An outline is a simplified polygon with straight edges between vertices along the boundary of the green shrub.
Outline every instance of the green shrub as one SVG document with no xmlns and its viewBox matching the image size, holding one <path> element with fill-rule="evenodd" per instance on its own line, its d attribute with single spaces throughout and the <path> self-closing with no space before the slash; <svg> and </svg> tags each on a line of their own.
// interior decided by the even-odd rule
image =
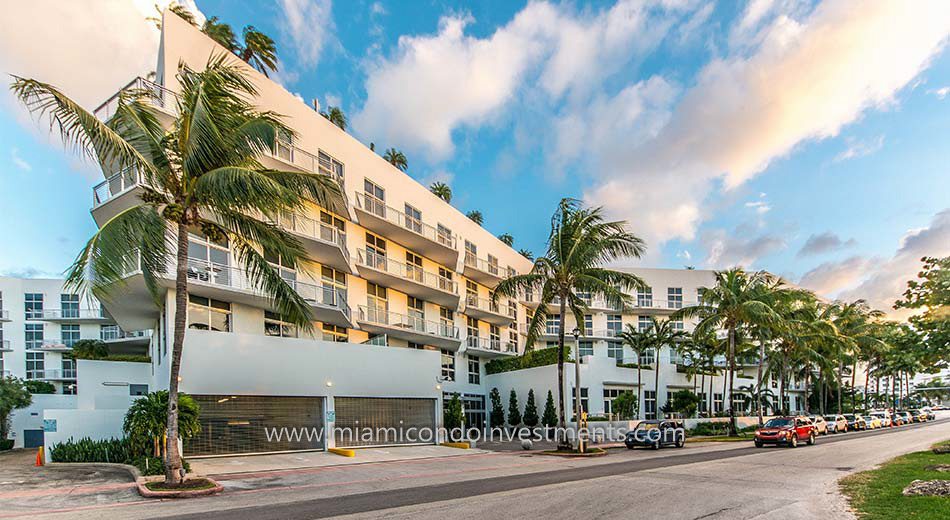
<svg viewBox="0 0 950 520">
<path fill-rule="evenodd" d="M 701 398 L 689 390 L 684 389 L 674 393 L 669 404 L 672 412 L 678 413 L 685 417 L 692 417 L 695 413 L 701 400 Z"/>
<path fill-rule="evenodd" d="M 99 360 L 106 361 L 126 362 L 147 363 L 151 363 L 151 358 L 147 355 L 134 355 L 129 354 L 125 355 L 111 355 Z"/>
<path fill-rule="evenodd" d="M 509 395 L 508 422 L 510 426 L 516 427 L 520 425 L 522 421 L 521 413 L 519 407 L 516 391 L 512 389 Z"/>
<path fill-rule="evenodd" d="M 445 428 L 449 430 L 457 428 L 461 428 L 463 424 L 464 416 L 461 402 L 459 398 L 458 394 L 453 394 L 450 400 L 445 407 L 443 420 Z"/>
<path fill-rule="evenodd" d="M 490 415 L 490 424 L 492 428 L 502 427 L 505 423 L 505 417 L 500 395 L 500 393 L 497 388 L 493 388 L 490 393 L 491 408 Z"/>
<path fill-rule="evenodd" d="M 542 426 L 551 427 L 557 426 L 558 420 L 558 414 L 554 402 L 552 393 L 549 389 L 547 396 L 541 420 Z"/>
<path fill-rule="evenodd" d="M 152 392 L 141 398 L 135 400 L 130 406 L 125 416 L 123 430 L 125 434 L 137 448 L 138 453 L 146 453 L 150 448 L 155 456 L 161 453 L 161 440 L 166 431 L 168 402 L 168 392 L 164 390 Z M 201 427 L 199 419 L 200 407 L 192 397 L 184 393 L 180 393 L 178 401 L 178 424 L 180 437 L 185 440 L 189 439 L 200 433 Z"/>
<path fill-rule="evenodd" d="M 12 439 L 0 439 L 0 451 L 6 451 L 12 449 L 14 445 L 14 440 Z"/>
<path fill-rule="evenodd" d="M 724 435 L 728 434 L 729 426 L 729 422 L 703 422 L 697 424 L 694 428 L 689 431 L 689 435 L 696 436 L 709 436 Z"/>
<path fill-rule="evenodd" d="M 141 456 L 129 462 L 132 465 L 139 469 L 140 473 L 145 476 L 161 475 L 164 474 L 164 463 L 161 457 L 149 457 Z M 182 459 L 183 465 L 186 471 L 190 471 L 190 466 L 186 460 Z"/>
<path fill-rule="evenodd" d="M 55 394 L 55 386 L 51 383 L 45 381 L 31 380 L 26 380 L 24 385 L 29 393 L 34 394 Z"/>
<path fill-rule="evenodd" d="M 500 358 L 489 361 L 486 365 L 486 374 L 494 374 L 537 367 L 551 365 L 557 363 L 557 347 L 548 348 L 528 351 L 521 356 L 506 358 Z M 564 346 L 565 362 L 570 361 L 570 350 L 568 346 Z"/>
<path fill-rule="evenodd" d="M 535 397 L 533 389 L 529 389 L 524 412 L 522 420 L 525 426 L 533 428 L 538 425 L 540 419 L 538 415 Z"/>
<path fill-rule="evenodd" d="M 96 440 L 86 437 L 75 441 L 71 438 L 64 442 L 52 446 L 50 450 L 50 459 L 54 462 L 94 462 L 117 463 L 130 463 L 135 457 L 135 452 L 130 441 L 126 438 L 118 439 Z"/>
<path fill-rule="evenodd" d="M 99 340 L 89 339 L 84 339 L 75 342 L 72 347 L 71 357 L 78 359 L 101 359 L 107 357 L 109 354 L 108 348 L 105 343 Z"/>
<path fill-rule="evenodd" d="M 612 412 L 622 419 L 631 419 L 637 416 L 638 412 L 638 396 L 630 391 L 623 391 L 612 401 L 611 408 Z"/>
</svg>

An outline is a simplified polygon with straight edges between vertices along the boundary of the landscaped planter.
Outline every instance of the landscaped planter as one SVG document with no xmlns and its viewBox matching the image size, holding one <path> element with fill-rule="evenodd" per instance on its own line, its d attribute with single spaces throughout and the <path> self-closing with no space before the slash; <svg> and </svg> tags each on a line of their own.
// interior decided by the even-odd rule
<svg viewBox="0 0 950 520">
<path fill-rule="evenodd" d="M 223 486 L 210 478 L 204 477 L 192 477 L 185 481 L 198 481 L 202 484 L 193 488 L 163 489 L 151 489 L 148 487 L 163 483 L 163 479 L 159 477 L 154 477 L 149 479 L 141 478 L 137 480 L 137 488 L 140 495 L 147 498 L 191 498 L 211 495 L 223 491 Z"/>
</svg>

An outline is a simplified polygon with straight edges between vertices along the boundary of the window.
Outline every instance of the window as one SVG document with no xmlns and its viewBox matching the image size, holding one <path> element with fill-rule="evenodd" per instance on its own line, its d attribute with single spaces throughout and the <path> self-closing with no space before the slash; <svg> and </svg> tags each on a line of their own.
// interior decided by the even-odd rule
<svg viewBox="0 0 950 520">
<path fill-rule="evenodd" d="M 444 336 L 455 336 L 454 329 L 454 311 L 451 309 L 443 307 L 439 307 L 440 325 L 440 334 Z"/>
<path fill-rule="evenodd" d="M 425 282 L 422 258 L 418 255 L 409 251 L 406 251 L 406 278 L 421 283 Z"/>
<path fill-rule="evenodd" d="M 148 384 L 129 384 L 129 396 L 143 396 L 148 394 Z"/>
<path fill-rule="evenodd" d="M 441 370 L 441 375 L 444 381 L 455 381 L 455 359 L 454 354 L 452 351 L 441 349 L 441 361 L 442 365 Z"/>
<path fill-rule="evenodd" d="M 386 241 L 379 237 L 370 233 L 366 233 L 366 255 L 365 264 L 372 268 L 385 271 L 387 269 L 386 254 Z"/>
<path fill-rule="evenodd" d="M 581 387 L 581 408 L 583 412 L 589 412 L 589 406 L 588 391 L 589 389 L 585 387 Z M 571 410 L 576 410 L 576 387 L 572 386 L 571 388 L 572 402 L 572 406 Z"/>
<path fill-rule="evenodd" d="M 644 415 L 645 419 L 652 420 L 657 419 L 657 400 L 656 402 L 657 395 L 656 391 L 652 391 L 644 390 Z"/>
<path fill-rule="evenodd" d="M 465 254 L 464 263 L 470 266 L 477 267 L 477 247 L 470 241 L 466 240 L 464 243 L 465 250 Z"/>
<path fill-rule="evenodd" d="M 609 336 L 613 337 L 617 337 L 622 331 L 622 315 L 607 315 L 607 328 Z"/>
<path fill-rule="evenodd" d="M 587 313 L 584 317 L 584 329 L 583 331 L 586 336 L 592 334 L 593 328 L 593 316 Z"/>
<path fill-rule="evenodd" d="M 297 327 L 283 318 L 279 313 L 268 311 L 264 311 L 264 334 L 268 336 L 285 337 L 298 337 Z"/>
<path fill-rule="evenodd" d="M 37 379 L 42 377 L 45 369 L 45 358 L 43 352 L 38 352 L 26 351 L 26 379 Z"/>
<path fill-rule="evenodd" d="M 61 312 L 63 318 L 80 318 L 79 301 L 79 294 L 61 294 Z"/>
<path fill-rule="evenodd" d="M 478 308 L 478 287 L 476 283 L 470 280 L 466 280 L 466 306 Z"/>
<path fill-rule="evenodd" d="M 714 413 L 719 413 L 723 412 L 723 393 L 713 393 L 713 407 Z"/>
<path fill-rule="evenodd" d="M 647 287 L 637 292 L 637 305 L 640 307 L 652 307 L 653 303 L 652 302 L 652 288 Z"/>
<path fill-rule="evenodd" d="M 410 318 L 412 327 L 419 330 L 425 330 L 424 301 L 418 298 L 407 296 L 407 306 L 408 314 Z"/>
<path fill-rule="evenodd" d="M 368 320 L 380 323 L 388 323 L 388 302 L 387 289 L 371 282 L 367 282 L 367 306 L 369 315 Z"/>
<path fill-rule="evenodd" d="M 329 267 L 321 266 L 321 278 L 323 286 L 323 292 L 324 304 L 329 305 L 340 306 L 346 299 L 347 293 L 346 286 L 347 282 L 345 273 Z"/>
<path fill-rule="evenodd" d="M 744 395 L 740 393 L 732 394 L 732 409 L 739 413 L 745 412 L 745 404 L 746 404 Z"/>
<path fill-rule="evenodd" d="M 385 193 L 384 189 L 367 179 L 364 179 L 364 206 L 366 211 L 381 217 L 386 218 Z"/>
<path fill-rule="evenodd" d="M 229 254 L 227 237 L 219 241 L 210 239 L 198 230 L 193 229 L 189 232 L 188 253 L 189 260 L 188 273 L 188 278 L 202 282 L 224 285 L 230 285 Z"/>
<path fill-rule="evenodd" d="M 80 325 L 76 324 L 65 324 L 61 326 L 61 340 L 64 345 L 71 348 L 80 338 Z"/>
<path fill-rule="evenodd" d="M 41 319 L 43 312 L 43 301 L 44 295 L 40 293 L 27 293 L 24 295 L 25 315 L 25 319 L 29 320 L 34 319 Z"/>
<path fill-rule="evenodd" d="M 704 392 L 700 392 L 702 393 L 697 394 L 699 398 L 698 411 L 701 413 L 706 413 L 708 410 L 708 394 Z"/>
<path fill-rule="evenodd" d="M 619 396 L 622 392 L 630 392 L 630 389 L 610 388 L 603 388 L 604 406 L 604 413 L 609 414 L 614 413 L 612 409 L 612 401 Z"/>
<path fill-rule="evenodd" d="M 670 287 L 668 291 L 667 299 L 669 308 L 677 309 L 682 308 L 683 304 L 683 289 Z"/>
<path fill-rule="evenodd" d="M 438 269 L 439 279 L 439 289 L 450 292 L 455 293 L 457 292 L 453 282 L 453 275 L 452 271 L 441 266 L 440 265 Z"/>
<path fill-rule="evenodd" d="M 275 269 L 280 273 L 281 278 L 288 282 L 294 288 L 297 277 L 296 268 L 294 265 L 284 261 L 282 257 L 266 249 L 264 249 L 263 255 L 266 261 Z"/>
<path fill-rule="evenodd" d="M 468 356 L 468 382 L 471 384 L 480 384 L 480 367 L 479 358 L 472 356 Z"/>
<path fill-rule="evenodd" d="M 583 363 L 583 358 L 587 356 L 591 356 L 594 354 L 593 343 L 592 341 L 579 341 L 578 348 L 579 353 Z"/>
<path fill-rule="evenodd" d="M 193 329 L 226 332 L 231 332 L 231 304 L 217 300 L 194 295 L 189 295 L 188 312 L 188 328 Z"/>
<path fill-rule="evenodd" d="M 559 334 L 559 323 L 560 317 L 556 315 L 547 315 L 545 323 L 545 330 L 546 334 L 551 335 L 555 335 Z"/>
<path fill-rule="evenodd" d="M 671 320 L 671 326 L 672 330 L 677 331 L 684 331 L 684 324 L 682 320 L 683 319 L 674 319 L 676 320 Z"/>
<path fill-rule="evenodd" d="M 29 323 L 25 325 L 24 333 L 25 349 L 37 349 L 43 346 L 44 335 L 44 324 L 31 324 Z"/>
<path fill-rule="evenodd" d="M 509 330 L 509 338 L 507 348 L 508 351 L 517 353 L 518 349 L 519 337 L 518 331 L 512 326 Z"/>
<path fill-rule="evenodd" d="M 495 350 L 500 350 L 500 329 L 497 325 L 491 324 L 489 326 L 491 348 Z"/>
<path fill-rule="evenodd" d="M 655 349 L 651 347 L 651 348 L 646 349 L 642 356 L 638 358 L 638 363 L 646 365 L 653 365 L 655 361 L 656 356 L 655 355 Z"/>
<path fill-rule="evenodd" d="M 62 374 L 64 378 L 76 378 L 76 363 L 75 359 L 69 359 L 63 358 L 61 361 Z"/>
<path fill-rule="evenodd" d="M 325 211 L 320 211 L 320 238 L 326 241 L 336 243 L 340 245 L 344 245 L 342 240 L 336 237 L 345 237 L 345 224 L 344 220 Z"/>
<path fill-rule="evenodd" d="M 425 346 L 422 344 L 409 341 L 407 345 L 409 349 L 421 350 L 425 350 Z"/>
<path fill-rule="evenodd" d="M 405 227 L 418 234 L 422 234 L 422 220 L 421 211 L 412 206 L 407 203 L 405 206 Z"/>
<path fill-rule="evenodd" d="M 322 332 L 322 340 L 332 342 L 348 342 L 347 332 L 347 328 L 331 324 L 324 323 L 321 328 Z"/>
<path fill-rule="evenodd" d="M 651 317 L 647 316 L 638 316 L 638 332 L 645 332 L 652 329 L 653 323 Z"/>
<path fill-rule="evenodd" d="M 607 341 L 607 351 L 608 357 L 614 358 L 618 364 L 623 363 L 623 343 L 619 341 Z"/>
<path fill-rule="evenodd" d="M 474 318 L 470 317 L 466 317 L 466 329 L 467 337 L 472 338 L 469 344 L 470 346 L 479 347 L 477 339 L 479 337 L 479 333 L 478 320 Z"/>
<path fill-rule="evenodd" d="M 487 255 L 488 265 L 488 272 L 495 275 L 499 275 L 499 268 L 498 261 L 497 257 L 493 256 L 492 254 Z"/>
<path fill-rule="evenodd" d="M 448 228 L 441 224 L 437 224 L 437 241 L 441 244 L 450 247 L 454 249 L 455 247 L 454 241 L 452 239 L 452 231 Z"/>
<path fill-rule="evenodd" d="M 517 304 L 512 300 L 508 300 L 508 310 L 507 315 L 514 320 L 518 319 L 517 318 Z"/>
</svg>

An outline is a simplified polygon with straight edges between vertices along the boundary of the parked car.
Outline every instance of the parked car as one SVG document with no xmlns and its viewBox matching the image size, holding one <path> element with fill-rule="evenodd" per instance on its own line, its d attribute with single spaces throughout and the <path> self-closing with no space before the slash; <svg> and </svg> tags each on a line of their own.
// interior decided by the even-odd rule
<svg viewBox="0 0 950 520">
<path fill-rule="evenodd" d="M 865 415 L 864 417 L 868 430 L 878 429 L 883 426 L 882 422 L 879 418 L 872 415 Z"/>
<path fill-rule="evenodd" d="M 771 419 L 755 432 L 754 444 L 758 449 L 767 444 L 783 445 L 794 448 L 798 446 L 801 441 L 811 445 L 815 444 L 818 434 L 816 426 L 805 416 L 795 417 L 776 417 Z"/>
<path fill-rule="evenodd" d="M 914 418 L 910 412 L 906 411 L 900 411 L 896 413 L 901 416 L 904 424 L 910 424 L 914 422 L 915 422 Z"/>
<path fill-rule="evenodd" d="M 824 417 L 820 415 L 809 416 L 809 418 L 815 426 L 817 430 L 820 435 L 824 435 L 828 433 L 828 426 L 826 421 Z"/>
<path fill-rule="evenodd" d="M 868 428 L 866 422 L 862 416 L 854 414 L 844 414 L 843 416 L 847 422 L 848 430 L 864 430 Z"/>
<path fill-rule="evenodd" d="M 921 410 L 917 409 L 910 409 L 909 412 L 915 422 L 925 422 L 927 419 L 926 413 L 921 412 Z"/>
<path fill-rule="evenodd" d="M 633 449 L 638 446 L 656 449 L 666 446 L 681 448 L 685 445 L 686 437 L 684 425 L 681 421 L 669 420 L 646 420 L 639 423 L 634 430 L 627 432 L 624 442 L 628 449 Z"/>
<path fill-rule="evenodd" d="M 827 432 L 831 433 L 842 433 L 848 431 L 848 422 L 843 415 L 834 415 L 826 417 Z"/>
<path fill-rule="evenodd" d="M 881 423 L 881 427 L 893 427 L 893 422 L 891 418 L 889 413 L 881 411 L 882 412 L 872 412 L 870 415 L 875 418 L 879 419 Z"/>
<path fill-rule="evenodd" d="M 895 412 L 892 416 L 892 422 L 894 426 L 903 426 L 906 422 L 905 416 L 899 412 Z"/>
<path fill-rule="evenodd" d="M 936 416 L 935 418 L 934 408 L 929 407 L 925 407 L 920 410 L 925 413 L 927 417 L 927 420 L 935 420 Z"/>
</svg>

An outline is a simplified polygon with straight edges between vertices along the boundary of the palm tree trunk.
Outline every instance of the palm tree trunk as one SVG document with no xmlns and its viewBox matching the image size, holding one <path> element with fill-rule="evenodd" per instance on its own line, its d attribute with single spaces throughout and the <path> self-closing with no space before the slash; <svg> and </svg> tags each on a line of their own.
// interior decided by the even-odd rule
<svg viewBox="0 0 950 520">
<path fill-rule="evenodd" d="M 869 362 L 866 367 L 866 377 L 864 395 L 864 407 L 867 409 L 869 406 L 869 397 L 870 379 L 871 363 Z"/>
<path fill-rule="evenodd" d="M 565 362 L 564 349 L 565 329 L 566 297 L 561 294 L 559 314 L 560 320 L 558 336 L 558 342 L 559 348 L 557 361 L 558 381 L 558 393 L 559 405 L 558 409 L 559 419 L 559 428 L 561 437 L 559 440 L 559 446 L 566 446 L 565 398 L 564 367 Z"/>
<path fill-rule="evenodd" d="M 758 424 L 761 428 L 763 424 L 763 415 L 761 399 L 762 376 L 765 353 L 765 341 L 760 339 L 759 360 L 757 371 L 756 394 L 756 403 Z"/>
<path fill-rule="evenodd" d="M 732 398 L 734 387 L 735 357 L 735 327 L 729 327 L 729 351 L 727 360 L 728 364 L 729 394 L 728 399 L 730 424 L 729 429 L 730 436 L 734 436 L 738 435 L 735 415 L 732 402 Z"/>
<path fill-rule="evenodd" d="M 856 411 L 856 391 L 855 387 L 857 366 L 857 360 L 856 356 L 852 366 L 851 383 L 851 392 L 852 412 Z"/>
<path fill-rule="evenodd" d="M 713 366 L 709 379 L 710 385 L 709 384 L 708 405 L 708 410 L 710 418 L 714 416 L 713 399 L 714 386 L 713 388 L 714 381 L 715 367 Z"/>
<path fill-rule="evenodd" d="M 637 372 L 638 376 L 637 381 L 637 394 L 638 398 L 637 407 L 637 418 L 641 419 L 644 412 L 643 408 L 642 395 L 643 394 L 642 387 L 642 356 L 638 352 L 637 363 Z"/>
<path fill-rule="evenodd" d="M 824 367 L 820 365 L 819 372 L 818 390 L 819 396 L 819 409 L 821 415 L 825 415 L 825 390 L 824 371 Z"/>
<path fill-rule="evenodd" d="M 654 366 L 655 378 L 655 384 L 654 388 L 655 394 L 654 404 L 655 412 L 655 420 L 660 418 L 659 411 L 660 413 L 659 402 L 659 377 L 660 355 L 662 346 L 658 346 L 655 350 Z"/>
<path fill-rule="evenodd" d="M 182 479 L 181 471 L 183 466 L 178 444 L 178 395 L 180 370 L 187 315 L 187 271 L 188 249 L 188 229 L 184 223 L 179 223 L 177 233 L 175 314 L 174 321 L 175 330 L 172 351 L 168 397 L 167 428 L 165 469 L 165 482 L 169 484 L 179 484 Z"/>
<path fill-rule="evenodd" d="M 837 413 L 843 413 L 842 406 L 842 390 L 841 377 L 842 373 L 843 361 L 840 355 L 838 357 L 838 365 L 836 373 L 837 395 Z"/>
<path fill-rule="evenodd" d="M 806 363 L 804 381 L 804 410 L 806 415 L 809 414 L 809 394 L 810 372 L 810 364 Z"/>
<path fill-rule="evenodd" d="M 701 379 L 700 386 L 701 389 L 705 390 L 705 373 L 704 371 L 701 375 Z M 708 415 L 708 411 L 707 409 L 707 413 Z"/>
</svg>

